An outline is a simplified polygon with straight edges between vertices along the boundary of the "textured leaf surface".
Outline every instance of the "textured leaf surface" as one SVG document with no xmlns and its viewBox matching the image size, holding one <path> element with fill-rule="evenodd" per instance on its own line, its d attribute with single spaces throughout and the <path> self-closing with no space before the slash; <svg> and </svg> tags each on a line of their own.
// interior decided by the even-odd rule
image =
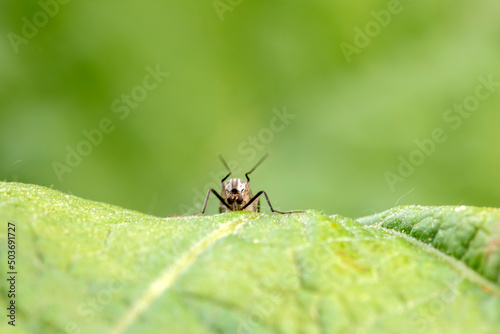
<svg viewBox="0 0 500 334">
<path fill-rule="evenodd" d="M 158 218 L 100 203 L 92 202 L 42 187 L 15 183 L 0 183 L 0 220 L 5 228 L 0 229 L 1 255 L 5 260 L 7 221 L 17 225 L 18 255 L 18 315 L 16 328 L 6 326 L 6 320 L 0 325 L 1 333 L 415 333 L 493 333 L 500 327 L 500 297 L 497 262 L 498 246 L 492 241 L 498 233 L 498 210 L 470 208 L 404 208 L 355 221 L 341 216 L 328 217 L 315 211 L 285 216 L 238 212 L 209 216 L 182 218 Z M 488 237 L 466 237 L 460 219 L 474 224 Z M 411 210 L 426 211 L 440 223 L 438 227 L 413 215 Z M 8 301 L 3 284 L 0 299 L 3 307 Z M 401 210 L 408 210 L 399 218 L 387 219 Z M 392 230 L 410 233 L 423 242 Z M 473 247 L 481 238 L 483 246 Z"/>
<path fill-rule="evenodd" d="M 384 229 L 400 232 L 412 237 L 424 243 L 431 245 L 438 250 L 461 261 L 488 279 L 500 285 L 500 210 L 493 208 L 481 208 L 461 206 L 428 207 L 416 206 L 406 206 L 389 210 L 373 216 L 357 219 L 361 223 L 367 225 L 374 225 Z"/>
</svg>

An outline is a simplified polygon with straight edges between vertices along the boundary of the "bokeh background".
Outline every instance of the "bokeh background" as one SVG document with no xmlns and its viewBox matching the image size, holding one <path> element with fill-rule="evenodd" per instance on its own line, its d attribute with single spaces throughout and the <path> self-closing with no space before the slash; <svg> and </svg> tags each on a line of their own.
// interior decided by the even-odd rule
<svg viewBox="0 0 500 334">
<path fill-rule="evenodd" d="M 481 77 L 500 81 L 500 4 L 497 0 L 461 1 L 253 1 L 244 0 L 196 1 L 25 1 L 3 0 L 0 5 L 0 179 L 43 185 L 89 199 L 106 202 L 163 217 L 200 209 L 206 192 L 225 171 L 216 154 L 220 153 L 240 171 L 234 176 L 241 177 L 268 151 L 272 155 L 251 175 L 254 192 L 265 188 L 277 209 L 319 209 L 327 213 L 358 217 L 387 209 L 397 204 L 500 206 L 499 154 L 500 130 L 500 87 L 496 87 L 466 118 L 449 110 L 454 105 L 472 101 Z M 53 164 L 66 164 L 68 149 L 88 149 L 83 131 L 98 129 L 103 119 L 110 119 L 113 129 L 90 147 L 92 151 L 58 177 Z M 426 141 L 438 127 L 444 131 L 446 139 L 421 161 L 416 140 Z M 402 159 L 412 156 L 420 164 L 390 187 L 386 172 L 397 174 Z M 153 89 L 144 91 L 144 78 L 156 67 L 170 74 Z M 137 105 L 126 112 L 121 97 L 135 92 Z M 275 120 L 276 114 L 291 114 L 286 121 Z M 356 53 L 342 52 L 346 45 L 356 47 Z M 214 197 L 208 212 L 218 212 Z"/>
</svg>

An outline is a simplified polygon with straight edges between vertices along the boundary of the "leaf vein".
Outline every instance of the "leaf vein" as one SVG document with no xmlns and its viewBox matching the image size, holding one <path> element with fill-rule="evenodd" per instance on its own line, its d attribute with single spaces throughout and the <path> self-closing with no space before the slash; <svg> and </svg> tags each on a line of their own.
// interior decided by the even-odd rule
<svg viewBox="0 0 500 334">
<path fill-rule="evenodd" d="M 217 241 L 227 236 L 235 231 L 250 219 L 244 219 L 236 222 L 231 222 L 222 226 L 202 239 L 183 255 L 172 265 L 166 268 L 147 288 L 141 297 L 133 303 L 112 329 L 109 333 L 116 334 L 124 333 L 145 310 L 168 289 L 172 286 L 177 279 L 203 252 Z"/>
</svg>

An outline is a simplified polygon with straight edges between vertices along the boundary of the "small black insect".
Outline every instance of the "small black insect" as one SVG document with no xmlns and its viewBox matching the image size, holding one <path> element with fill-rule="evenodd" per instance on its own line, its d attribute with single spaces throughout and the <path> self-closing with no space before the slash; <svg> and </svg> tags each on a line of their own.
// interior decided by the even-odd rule
<svg viewBox="0 0 500 334">
<path fill-rule="evenodd" d="M 286 211 L 284 212 L 276 210 L 273 208 L 265 191 L 261 190 L 253 197 L 249 184 L 250 180 L 248 176 L 251 173 L 267 158 L 269 154 L 265 154 L 259 161 L 250 171 L 245 174 L 246 182 L 241 179 L 235 178 L 227 180 L 232 173 L 224 159 L 219 155 L 220 159 L 229 173 L 221 180 L 222 190 L 220 195 L 212 188 L 208 190 L 203 209 L 201 212 L 194 214 L 195 215 L 203 214 L 205 212 L 210 194 L 211 192 L 218 198 L 221 203 L 219 207 L 219 212 L 238 211 L 247 211 L 260 212 L 260 201 L 259 196 L 264 194 L 271 211 L 282 214 L 296 213 L 305 212 L 303 211 Z"/>
</svg>

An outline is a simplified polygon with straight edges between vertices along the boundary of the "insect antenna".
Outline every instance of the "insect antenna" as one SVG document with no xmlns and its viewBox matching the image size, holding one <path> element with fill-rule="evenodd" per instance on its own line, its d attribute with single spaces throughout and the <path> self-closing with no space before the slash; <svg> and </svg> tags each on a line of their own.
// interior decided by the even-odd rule
<svg viewBox="0 0 500 334">
<path fill-rule="evenodd" d="M 229 167 L 226 162 L 220 154 L 218 156 L 219 158 L 226 168 L 228 172 L 228 173 L 221 181 L 222 184 L 232 173 Z"/>
<path fill-rule="evenodd" d="M 257 163 L 250 171 L 245 174 L 245 176 L 247 180 L 248 183 L 250 181 L 248 175 L 254 171 L 269 155 L 269 153 L 266 153 Z"/>
</svg>

